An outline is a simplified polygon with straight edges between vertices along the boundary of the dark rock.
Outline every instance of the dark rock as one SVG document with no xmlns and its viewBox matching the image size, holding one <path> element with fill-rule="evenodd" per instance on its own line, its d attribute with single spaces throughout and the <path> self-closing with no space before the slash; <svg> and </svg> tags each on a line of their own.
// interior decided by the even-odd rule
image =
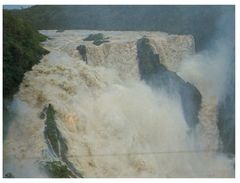
<svg viewBox="0 0 240 183">
<path fill-rule="evenodd" d="M 97 46 L 98 46 L 106 42 L 109 42 L 109 37 L 103 37 L 105 36 L 101 33 L 97 33 L 99 34 L 91 34 L 87 37 L 84 39 L 82 40 L 87 41 L 93 41 L 93 44 Z"/>
<path fill-rule="evenodd" d="M 45 115 L 42 111 L 39 116 L 40 119 L 45 119 Z"/>
<path fill-rule="evenodd" d="M 92 43 L 97 46 L 98 46 L 104 43 L 109 42 L 111 41 L 104 39 L 100 39 L 102 40 L 96 40 Z"/>
<path fill-rule="evenodd" d="M 149 41 L 145 36 L 137 41 L 137 53 L 139 64 L 139 70 L 142 81 L 143 80 L 149 85 L 156 90 L 160 89 L 164 89 L 171 95 L 180 95 L 182 105 L 185 119 L 189 127 L 193 128 L 199 123 L 198 114 L 201 104 L 201 94 L 195 86 L 191 84 L 186 82 L 175 73 L 167 69 L 164 65 L 160 63 L 159 55 L 154 53 L 153 49 Z"/>
<path fill-rule="evenodd" d="M 99 33 L 95 34 L 91 34 L 87 37 L 82 40 L 86 41 L 91 41 L 100 40 L 104 39 L 104 35 L 102 33 Z"/>
<path fill-rule="evenodd" d="M 84 62 L 85 61 L 87 64 L 87 50 L 85 45 L 79 45 L 77 48 L 77 49 L 79 52 Z"/>
<path fill-rule="evenodd" d="M 64 29 L 58 29 L 56 32 L 58 33 L 63 32 L 64 32 Z"/>
<path fill-rule="evenodd" d="M 219 103 L 218 106 L 218 123 L 217 123 L 221 140 L 223 145 L 221 150 L 226 153 L 230 155 L 235 155 L 235 82 L 234 67 L 230 69 L 234 72 L 231 72 L 231 76 L 228 82 L 227 81 L 228 85 L 226 90 L 226 94 Z"/>
<path fill-rule="evenodd" d="M 160 66 L 159 55 L 154 53 L 149 41 L 150 40 L 145 37 L 142 37 L 144 38 L 138 40 L 137 43 L 137 53 L 139 68 L 140 75 L 142 80 L 148 80 L 148 77 L 150 77 L 154 74 L 158 73 L 161 70 L 163 72 L 167 70 L 165 66 L 161 64 Z"/>
<path fill-rule="evenodd" d="M 194 128 L 199 122 L 198 114 L 201 108 L 201 101 L 202 97 L 198 89 L 193 85 L 187 82 L 183 84 L 182 85 L 179 90 L 179 91 L 181 98 L 184 115 L 185 119 L 187 122 L 188 123 L 189 127 Z"/>
<path fill-rule="evenodd" d="M 7 173 L 6 173 L 4 177 L 7 178 L 15 178 L 15 176 L 13 176 L 13 174 L 9 172 Z"/>
</svg>

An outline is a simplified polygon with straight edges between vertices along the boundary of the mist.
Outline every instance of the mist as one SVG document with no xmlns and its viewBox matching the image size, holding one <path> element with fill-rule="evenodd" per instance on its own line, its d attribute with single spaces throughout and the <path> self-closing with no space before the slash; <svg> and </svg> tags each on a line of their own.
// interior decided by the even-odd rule
<svg viewBox="0 0 240 183">
<path fill-rule="evenodd" d="M 81 20 L 82 25 L 75 23 L 78 18 L 72 19 L 64 19 L 56 26 L 49 20 L 50 24 L 45 26 L 56 30 L 41 30 L 40 32 L 50 38 L 42 45 L 51 52 L 43 57 L 38 65 L 33 66 L 32 71 L 26 72 L 18 93 L 16 93 L 12 103 L 9 107 L 14 115 L 4 143 L 4 173 L 11 172 L 17 177 L 46 177 L 46 173 L 39 170 L 39 162 L 56 161 L 65 161 L 61 156 L 52 157 L 44 131 L 46 127 L 46 117 L 39 117 L 49 104 L 54 107 L 56 127 L 63 137 L 67 145 L 67 150 L 65 154 L 72 166 L 85 177 L 235 177 L 235 149 L 235 110 L 234 106 L 235 96 L 235 65 L 234 6 L 200 6 L 199 11 L 194 11 L 199 6 L 158 6 L 138 6 L 139 14 L 134 14 L 123 26 L 124 18 L 115 23 L 114 16 L 103 16 L 111 14 L 116 6 L 59 6 L 64 15 L 71 17 L 74 13 L 71 9 L 83 9 L 85 13 L 93 13 L 87 10 L 91 9 L 100 14 L 102 7 L 105 14 L 97 17 L 98 24 L 91 25 L 95 20 L 90 21 L 88 25 L 86 20 Z M 141 21 L 136 21 L 131 25 L 132 20 L 138 20 L 142 19 L 147 22 L 144 17 L 152 13 L 156 15 L 159 9 L 163 9 L 163 14 L 168 15 L 167 10 L 178 10 L 174 17 L 183 11 L 182 24 L 178 30 L 171 26 L 171 16 L 164 20 L 166 24 L 166 32 L 153 31 L 159 28 L 153 27 L 151 21 L 139 27 Z M 212 19 L 212 27 L 203 33 L 199 33 L 203 29 L 196 30 L 199 26 L 185 24 L 190 19 L 194 22 L 204 12 L 204 18 L 209 17 L 208 26 Z M 83 40 L 89 35 L 99 33 L 109 38 L 109 42 L 96 46 L 92 42 Z M 81 53 L 76 49 L 80 45 L 86 45 L 87 64 L 82 58 Z M 136 6 L 119 6 L 117 11 L 124 13 Z M 99 29 L 97 30 L 69 30 L 73 28 Z M 36 9 L 44 6 L 32 6 L 28 11 Z M 154 16 L 147 16 L 146 20 L 151 20 Z M 55 31 L 64 26 L 64 31 Z M 210 10 L 214 10 L 210 17 Z M 149 8 L 155 11 L 150 13 Z M 205 19 L 201 19 L 198 25 Z M 188 34 L 195 32 L 193 36 Z"/>
<path fill-rule="evenodd" d="M 205 100 L 209 100 L 209 98 L 214 98 L 217 102 L 218 108 L 218 127 L 220 131 L 222 142 L 223 140 L 223 145 L 220 149 L 231 154 L 235 152 L 235 106 L 235 45 L 235 30 L 234 7 L 225 7 L 221 9 L 221 14 L 217 22 L 217 28 L 214 35 L 206 49 L 183 61 L 178 73 L 183 79 L 195 85 L 199 89 Z"/>
</svg>

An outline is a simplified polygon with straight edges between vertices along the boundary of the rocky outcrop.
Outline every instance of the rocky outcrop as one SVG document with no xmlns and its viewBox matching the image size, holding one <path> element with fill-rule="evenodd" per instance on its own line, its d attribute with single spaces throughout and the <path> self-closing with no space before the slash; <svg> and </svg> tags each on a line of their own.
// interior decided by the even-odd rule
<svg viewBox="0 0 240 183">
<path fill-rule="evenodd" d="M 64 32 L 64 29 L 60 29 L 56 30 L 56 33 L 59 33 Z"/>
<path fill-rule="evenodd" d="M 146 83 L 155 89 L 159 89 L 159 88 L 167 90 L 168 93 L 173 94 L 179 94 L 180 96 L 184 114 L 185 119 L 189 127 L 193 128 L 199 123 L 198 114 L 201 104 L 201 95 L 197 88 L 193 85 L 185 81 L 181 78 L 174 72 L 168 70 L 164 65 L 160 63 L 160 58 L 159 54 L 154 53 L 153 48 L 150 43 L 149 39 L 147 37 L 143 37 L 137 41 L 137 53 L 139 68 L 140 75 L 142 80 L 146 81 Z"/>
<path fill-rule="evenodd" d="M 52 156 L 58 159 L 58 161 L 52 161 L 43 163 L 47 170 L 51 170 L 48 173 L 54 177 L 62 177 L 63 175 L 59 175 L 55 173 L 60 171 L 64 171 L 64 177 L 83 177 L 68 159 L 66 153 L 67 155 L 68 148 L 66 142 L 58 128 L 56 123 L 55 120 L 55 110 L 54 110 L 52 105 L 50 104 L 45 108 L 44 109 L 41 115 L 42 119 L 44 116 L 46 117 L 45 122 L 44 136 L 50 152 L 51 156 Z"/>
<path fill-rule="evenodd" d="M 106 42 L 109 42 L 108 37 L 103 37 L 105 36 L 101 33 L 97 33 L 99 34 L 91 34 L 87 37 L 84 39 L 82 40 L 87 41 L 93 41 L 93 44 L 97 46 L 98 46 Z"/>
<path fill-rule="evenodd" d="M 85 61 L 87 63 L 88 63 L 87 60 L 87 49 L 85 45 L 80 45 L 76 48 L 79 52 L 79 53 L 81 56 L 84 62 Z"/>
</svg>

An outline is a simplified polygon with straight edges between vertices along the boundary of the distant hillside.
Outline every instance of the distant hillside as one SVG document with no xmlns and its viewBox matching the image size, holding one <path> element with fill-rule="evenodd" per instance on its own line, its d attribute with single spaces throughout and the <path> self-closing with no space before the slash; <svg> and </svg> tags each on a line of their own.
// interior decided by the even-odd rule
<svg viewBox="0 0 240 183">
<path fill-rule="evenodd" d="M 30 22 L 38 29 L 85 29 L 108 30 L 136 30 L 157 31 L 161 31 L 176 34 L 191 34 L 195 37 L 196 43 L 196 49 L 199 50 L 203 49 L 217 29 L 216 25 L 219 16 L 225 11 L 232 10 L 234 6 L 155 6 L 128 6 L 124 5 L 118 6 L 85 6 L 50 5 L 39 5 L 24 9 L 11 11 L 16 15 L 22 17 Z"/>
</svg>

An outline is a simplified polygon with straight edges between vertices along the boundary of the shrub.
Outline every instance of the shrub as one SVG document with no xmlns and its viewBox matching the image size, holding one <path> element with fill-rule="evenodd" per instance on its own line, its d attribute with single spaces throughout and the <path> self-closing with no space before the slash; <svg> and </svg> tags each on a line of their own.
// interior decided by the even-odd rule
<svg viewBox="0 0 240 183">
<path fill-rule="evenodd" d="M 46 161 L 48 162 L 44 162 L 41 164 L 41 168 L 44 169 L 49 176 L 49 177 L 56 178 L 69 178 L 74 177 L 74 176 L 70 170 L 68 169 L 67 165 L 63 163 L 60 161 Z"/>
</svg>

